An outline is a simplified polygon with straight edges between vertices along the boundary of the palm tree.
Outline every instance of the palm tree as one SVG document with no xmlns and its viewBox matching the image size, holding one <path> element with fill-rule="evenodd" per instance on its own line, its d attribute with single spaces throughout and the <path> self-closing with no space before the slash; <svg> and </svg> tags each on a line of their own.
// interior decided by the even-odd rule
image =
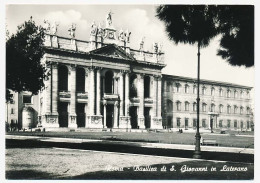
<svg viewBox="0 0 260 183">
<path fill-rule="evenodd" d="M 197 89 L 198 87 L 197 94 L 197 129 L 195 137 L 196 137 L 196 142 L 195 151 L 193 157 L 196 158 L 201 158 L 200 141 L 201 137 L 199 131 L 199 115 L 200 109 L 199 111 L 200 101 L 199 93 L 200 83 L 200 49 L 209 45 L 211 39 L 215 37 L 218 33 L 216 13 L 216 6 L 198 5 L 162 5 L 157 8 L 157 17 L 165 23 L 166 27 L 166 31 L 170 40 L 172 40 L 175 44 L 182 43 L 187 44 L 187 43 L 192 45 L 197 44 L 198 51 L 197 56 L 198 56 Z"/>
</svg>

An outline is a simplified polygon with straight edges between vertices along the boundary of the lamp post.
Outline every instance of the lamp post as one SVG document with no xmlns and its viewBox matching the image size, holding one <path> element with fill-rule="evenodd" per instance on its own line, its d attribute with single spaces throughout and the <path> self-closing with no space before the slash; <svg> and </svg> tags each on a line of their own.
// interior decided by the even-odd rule
<svg viewBox="0 0 260 183">
<path fill-rule="evenodd" d="M 197 159 L 201 158 L 200 140 L 201 136 L 200 137 L 199 126 L 199 115 L 200 109 L 199 111 L 200 103 L 200 99 L 199 95 L 200 87 L 200 42 L 198 42 L 198 54 L 197 52 L 198 60 L 198 64 L 197 81 L 197 122 L 195 139 L 196 139 L 195 145 L 195 149 L 194 153 L 193 158 L 197 158 Z"/>
</svg>

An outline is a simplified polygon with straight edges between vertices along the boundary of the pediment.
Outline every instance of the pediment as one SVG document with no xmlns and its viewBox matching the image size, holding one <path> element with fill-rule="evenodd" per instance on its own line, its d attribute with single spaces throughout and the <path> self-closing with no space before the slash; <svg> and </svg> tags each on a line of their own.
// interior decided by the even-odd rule
<svg viewBox="0 0 260 183">
<path fill-rule="evenodd" d="M 95 50 L 90 51 L 90 54 L 102 56 L 114 58 L 128 60 L 136 60 L 131 55 L 127 53 L 121 48 L 113 44 L 109 45 L 107 45 Z"/>
</svg>

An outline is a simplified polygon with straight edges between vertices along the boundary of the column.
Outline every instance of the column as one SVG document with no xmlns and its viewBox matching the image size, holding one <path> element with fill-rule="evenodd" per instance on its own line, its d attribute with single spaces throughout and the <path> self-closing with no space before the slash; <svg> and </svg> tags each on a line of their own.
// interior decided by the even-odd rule
<svg viewBox="0 0 260 183">
<path fill-rule="evenodd" d="M 138 97 L 140 101 L 139 104 L 139 109 L 138 113 L 139 111 L 138 118 L 138 125 L 140 129 L 145 128 L 144 119 L 144 75 L 142 74 L 138 74 Z"/>
<path fill-rule="evenodd" d="M 113 127 L 119 128 L 117 127 L 119 127 L 118 118 L 118 108 L 119 104 L 117 100 L 114 105 L 114 123 Z"/>
<path fill-rule="evenodd" d="M 94 115 L 94 100 L 95 102 L 94 95 L 94 90 L 95 92 L 94 87 L 95 87 L 94 78 L 94 68 L 90 68 L 89 71 L 89 86 L 88 101 L 89 111 L 89 115 L 92 116 Z"/>
<path fill-rule="evenodd" d="M 208 115 L 208 128 L 211 129 L 210 125 L 210 121 L 211 117 L 212 116 Z"/>
<path fill-rule="evenodd" d="M 103 122 L 103 128 L 107 128 L 106 121 L 106 114 L 107 116 L 106 111 L 107 101 L 104 101 L 104 105 L 103 103 L 104 107 L 104 111 Z"/>
<path fill-rule="evenodd" d="M 155 76 L 151 77 L 152 81 L 153 79 L 153 85 L 152 96 L 153 102 L 152 115 L 153 117 L 157 117 L 157 79 Z"/>
<path fill-rule="evenodd" d="M 52 101 L 52 114 L 54 115 L 58 115 L 58 67 L 57 63 L 56 63 L 52 65 L 52 96 L 53 94 Z"/>
<path fill-rule="evenodd" d="M 125 116 L 129 116 L 129 73 L 126 73 L 125 76 Z"/>
<path fill-rule="evenodd" d="M 157 110 L 157 115 L 160 119 L 161 117 L 161 89 L 162 91 L 161 86 L 161 76 L 159 76 L 158 79 L 158 90 L 157 88 L 158 94 L 158 99 L 157 103 L 158 101 Z"/>
<path fill-rule="evenodd" d="M 45 89 L 46 87 L 45 94 L 45 114 L 49 115 L 50 113 L 51 115 L 51 99 L 52 95 L 51 86 L 51 74 L 48 78 L 48 79 L 45 83 Z M 47 70 L 48 70 L 47 72 L 51 73 L 51 65 L 47 65 Z"/>
<path fill-rule="evenodd" d="M 89 72 L 88 74 L 89 71 L 86 67 L 85 69 L 85 92 L 88 92 L 89 90 L 89 78 L 88 76 Z"/>
<path fill-rule="evenodd" d="M 101 79 L 100 74 L 100 69 L 98 69 L 97 72 L 97 84 L 96 88 L 97 86 L 96 93 L 97 91 L 96 98 L 96 106 L 97 104 L 96 108 L 97 106 L 96 110 L 97 108 L 96 112 L 96 115 L 101 115 L 100 110 L 100 105 L 101 91 L 101 87 L 100 83 Z"/>
<path fill-rule="evenodd" d="M 68 127 L 73 127 L 73 128 L 77 127 L 76 118 L 76 68 L 75 66 L 71 66 L 69 67 L 70 71 L 70 87 L 71 85 L 70 92 L 71 96 L 70 105 L 70 119 Z"/>
<path fill-rule="evenodd" d="M 125 98 L 123 98 L 124 92 L 124 87 L 123 83 L 124 85 L 123 80 L 123 74 L 124 73 L 120 72 L 119 79 L 120 84 L 119 85 L 120 89 L 119 87 L 120 91 L 119 89 L 120 103 L 120 116 L 124 116 L 124 106 L 123 108 L 124 103 L 123 99 Z"/>
</svg>

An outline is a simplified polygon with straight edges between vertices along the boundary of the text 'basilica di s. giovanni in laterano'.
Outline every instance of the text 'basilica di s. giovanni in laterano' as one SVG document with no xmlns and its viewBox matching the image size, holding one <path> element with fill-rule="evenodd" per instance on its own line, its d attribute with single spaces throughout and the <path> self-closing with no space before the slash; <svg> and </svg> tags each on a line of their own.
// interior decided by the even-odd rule
<svg viewBox="0 0 260 183">
<path fill-rule="evenodd" d="M 26 129 L 38 127 L 48 130 L 77 130 L 98 129 L 102 130 L 109 129 L 115 130 L 173 129 L 192 129 L 196 127 L 197 113 L 196 97 L 197 91 L 196 78 L 168 75 L 162 74 L 161 70 L 165 67 L 162 45 L 158 43 L 153 43 L 153 49 L 149 51 L 144 51 L 144 39 L 140 41 L 139 49 L 130 48 L 131 32 L 127 30 L 116 30 L 112 21 L 111 12 L 106 15 L 106 24 L 102 26 L 92 22 L 89 41 L 75 40 L 76 25 L 72 24 L 68 29 L 69 37 L 61 37 L 57 35 L 57 25 L 45 21 L 45 52 L 42 62 L 47 69 L 48 77 L 45 81 L 45 87 L 36 96 L 32 96 L 30 92 L 15 93 L 13 103 L 7 104 L 7 123 L 17 123 L 20 129 Z M 213 128 L 243 130 L 253 130 L 252 102 L 250 96 L 251 87 L 217 81 L 201 80 L 200 94 L 200 128 L 208 129 Z"/>
</svg>

